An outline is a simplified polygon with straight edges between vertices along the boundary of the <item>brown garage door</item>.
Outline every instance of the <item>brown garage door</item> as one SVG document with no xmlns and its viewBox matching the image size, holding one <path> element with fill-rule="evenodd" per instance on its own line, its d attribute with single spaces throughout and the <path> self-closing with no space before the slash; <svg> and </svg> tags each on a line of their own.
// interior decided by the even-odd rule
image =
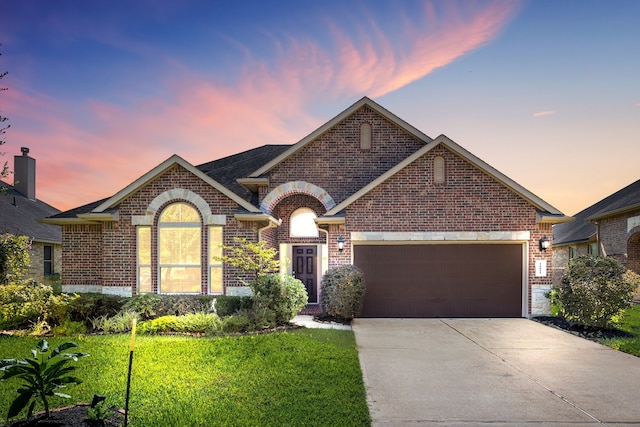
<svg viewBox="0 0 640 427">
<path fill-rule="evenodd" d="M 367 290 L 365 296 L 362 317 L 522 317 L 522 244 L 434 244 L 430 245 L 354 245 L 354 264 L 364 272 Z"/>
</svg>

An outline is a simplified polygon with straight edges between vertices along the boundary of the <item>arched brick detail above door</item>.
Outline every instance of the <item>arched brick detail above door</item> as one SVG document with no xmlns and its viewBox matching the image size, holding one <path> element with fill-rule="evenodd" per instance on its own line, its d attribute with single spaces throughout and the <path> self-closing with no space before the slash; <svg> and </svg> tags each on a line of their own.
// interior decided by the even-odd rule
<svg viewBox="0 0 640 427">
<path fill-rule="evenodd" d="M 327 191 L 313 184 L 302 181 L 293 181 L 278 186 L 266 195 L 259 208 L 265 213 L 270 214 L 275 206 L 283 199 L 288 196 L 295 194 L 304 194 L 309 195 L 319 200 L 328 211 L 336 205 L 336 203 Z"/>
</svg>

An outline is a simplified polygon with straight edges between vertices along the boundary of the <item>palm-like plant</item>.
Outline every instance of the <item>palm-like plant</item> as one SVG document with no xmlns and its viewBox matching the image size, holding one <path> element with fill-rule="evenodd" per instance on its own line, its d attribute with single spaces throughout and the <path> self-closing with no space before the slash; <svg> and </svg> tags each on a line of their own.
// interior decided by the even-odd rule
<svg viewBox="0 0 640 427">
<path fill-rule="evenodd" d="M 24 381 L 17 390 L 18 395 L 10 406 L 7 417 L 11 418 L 17 415 L 31 402 L 28 409 L 27 417 L 31 417 L 36 403 L 38 399 L 43 403 L 47 419 L 50 415 L 48 397 L 55 395 L 64 398 L 68 398 L 72 396 L 58 392 L 59 389 L 63 388 L 68 384 L 80 384 L 82 381 L 76 377 L 69 375 L 77 367 L 67 365 L 71 360 L 77 361 L 79 357 L 89 356 L 85 353 L 62 353 L 67 349 L 79 347 L 76 343 L 67 342 L 55 348 L 47 355 L 50 349 L 47 341 L 43 339 L 36 344 L 36 349 L 31 350 L 32 357 L 20 360 L 14 359 L 8 359 L 0 360 L 0 370 L 3 374 L 0 380 L 5 380 L 15 377 Z"/>
</svg>

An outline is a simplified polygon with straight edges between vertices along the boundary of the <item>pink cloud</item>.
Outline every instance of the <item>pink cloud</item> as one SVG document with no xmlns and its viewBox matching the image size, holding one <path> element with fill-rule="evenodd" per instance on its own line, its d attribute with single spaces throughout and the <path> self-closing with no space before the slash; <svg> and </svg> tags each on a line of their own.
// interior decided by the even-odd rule
<svg viewBox="0 0 640 427">
<path fill-rule="evenodd" d="M 12 127 L 7 139 L 16 155 L 20 146 L 28 146 L 38 163 L 38 197 L 62 210 L 68 209 L 112 195 L 174 153 L 196 164 L 265 144 L 293 144 L 323 122 L 309 111 L 320 103 L 342 104 L 344 100 L 353 101 L 363 95 L 378 97 L 407 85 L 450 63 L 461 56 L 491 41 L 514 13 L 517 4 L 509 1 L 470 3 L 445 2 L 442 10 L 436 11 L 430 2 L 425 3 L 422 16 L 410 19 L 399 10 L 397 19 L 403 23 L 401 32 L 385 31 L 371 17 L 359 27 L 357 36 L 349 33 L 335 22 L 329 25 L 333 43 L 328 46 L 308 38 L 274 39 L 275 62 L 255 60 L 247 47 L 245 65 L 232 84 L 224 84 L 192 71 L 173 59 L 166 61 L 171 69 L 156 95 L 131 99 L 128 107 L 97 100 L 67 102 L 13 89 L 9 93 L 7 111 L 24 125 Z"/>
<path fill-rule="evenodd" d="M 553 110 L 545 110 L 547 111 L 542 111 L 534 113 L 533 116 L 534 117 L 541 117 L 546 116 L 553 115 L 557 114 L 557 112 Z"/>
</svg>

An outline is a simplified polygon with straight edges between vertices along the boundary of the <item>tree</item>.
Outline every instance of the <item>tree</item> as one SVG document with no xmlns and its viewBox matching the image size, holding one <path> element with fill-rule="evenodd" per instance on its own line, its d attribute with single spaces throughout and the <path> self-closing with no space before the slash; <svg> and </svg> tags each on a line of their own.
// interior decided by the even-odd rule
<svg viewBox="0 0 640 427">
<path fill-rule="evenodd" d="M 3 125 L 9 119 L 0 114 L 0 146 L 4 145 L 6 141 L 3 138 L 3 136 L 10 127 L 10 125 Z M 0 168 L 0 178 L 6 178 L 9 174 L 8 162 L 6 160 Z M 0 80 L 8 74 L 8 71 L 0 72 Z M 0 87 L 0 92 L 9 89 L 6 87 Z"/>
<path fill-rule="evenodd" d="M 248 282 L 240 278 L 240 280 L 253 289 L 256 280 L 264 275 L 278 272 L 280 267 L 280 262 L 276 259 L 277 253 L 276 249 L 267 247 L 265 241 L 251 242 L 244 238 L 234 238 L 235 246 L 221 245 L 227 255 L 220 257 L 216 257 L 217 260 L 230 264 L 249 276 Z"/>
<path fill-rule="evenodd" d="M 31 241 L 27 236 L 18 236 L 8 233 L 0 235 L 0 285 L 6 284 L 21 279 L 28 270 L 31 264 L 31 260 L 29 252 Z"/>
</svg>

